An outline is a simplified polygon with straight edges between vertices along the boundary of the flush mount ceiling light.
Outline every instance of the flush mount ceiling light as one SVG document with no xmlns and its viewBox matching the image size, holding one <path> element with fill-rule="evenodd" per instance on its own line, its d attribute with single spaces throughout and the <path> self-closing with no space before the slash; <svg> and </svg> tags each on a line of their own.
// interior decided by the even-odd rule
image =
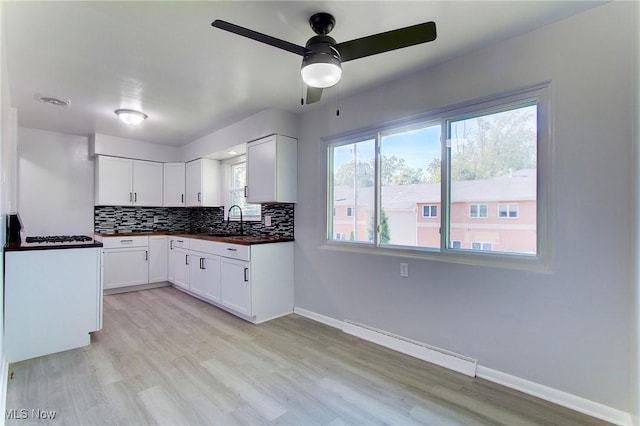
<svg viewBox="0 0 640 426">
<path fill-rule="evenodd" d="M 128 109 L 118 109 L 114 111 L 116 115 L 120 118 L 120 120 L 129 125 L 138 125 L 147 118 L 147 115 L 139 111 Z"/>
<path fill-rule="evenodd" d="M 71 103 L 70 102 L 69 100 L 63 100 L 58 98 L 46 96 L 42 96 L 38 97 L 39 101 L 53 105 L 58 106 L 67 106 Z"/>
</svg>

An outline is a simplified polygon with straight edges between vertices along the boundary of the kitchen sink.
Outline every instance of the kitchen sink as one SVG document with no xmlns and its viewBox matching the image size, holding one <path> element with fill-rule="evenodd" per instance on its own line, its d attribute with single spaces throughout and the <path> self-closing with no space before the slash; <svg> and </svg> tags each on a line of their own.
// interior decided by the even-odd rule
<svg viewBox="0 0 640 426">
<path fill-rule="evenodd" d="M 219 237 L 234 237 L 243 236 L 244 234 L 237 233 L 223 232 L 213 232 L 205 234 L 208 236 Z"/>
</svg>

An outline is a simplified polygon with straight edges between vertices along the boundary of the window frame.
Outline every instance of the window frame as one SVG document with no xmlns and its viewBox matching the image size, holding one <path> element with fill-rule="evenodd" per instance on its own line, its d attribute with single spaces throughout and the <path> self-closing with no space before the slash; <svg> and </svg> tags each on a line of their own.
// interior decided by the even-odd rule
<svg viewBox="0 0 640 426">
<path fill-rule="evenodd" d="M 519 203 L 511 203 L 509 202 L 505 203 L 499 202 L 498 205 L 498 211 L 497 218 L 502 219 L 518 219 L 519 217 Z M 506 216 L 502 216 L 500 215 L 501 211 L 501 206 L 506 206 L 504 205 L 508 206 L 506 211 L 507 215 Z M 510 214 L 511 210 L 510 208 L 511 206 L 515 206 L 515 216 L 511 216 Z"/>
<path fill-rule="evenodd" d="M 325 218 L 325 227 L 319 227 L 319 246 L 323 249 L 347 252 L 385 255 L 472 265 L 528 270 L 543 273 L 551 273 L 554 249 L 552 245 L 553 223 L 552 219 L 553 187 L 553 156 L 551 82 L 544 82 L 515 90 L 466 101 L 426 113 L 369 127 L 361 130 L 323 138 L 320 147 L 324 151 L 322 168 L 326 208 L 320 210 Z M 450 203 L 448 167 L 451 161 L 448 157 L 447 128 L 450 122 L 480 115 L 485 115 L 535 104 L 537 105 L 536 196 L 536 254 L 510 253 L 495 251 L 476 251 L 464 249 L 455 249 L 450 246 Z M 376 150 L 380 146 L 378 137 L 383 134 L 438 121 L 441 126 L 442 166 L 440 210 L 441 224 L 441 242 L 439 248 L 426 248 L 414 246 L 397 246 L 379 243 L 379 224 L 380 194 L 379 173 L 380 153 L 376 152 L 376 174 L 374 220 L 378 227 L 373 243 L 356 241 L 334 241 L 329 237 L 333 235 L 330 211 L 332 204 L 332 148 L 371 139 L 376 140 Z"/>
<path fill-rule="evenodd" d="M 470 203 L 469 206 L 469 218 L 476 219 L 484 219 L 489 218 L 489 204 L 487 203 Z M 486 212 L 485 216 L 481 215 L 481 211 L 483 206 L 486 207 L 485 214 Z M 476 206 L 477 215 L 474 216 L 472 213 L 473 209 L 473 206 Z"/>
<path fill-rule="evenodd" d="M 234 157 L 221 161 L 225 171 L 224 176 L 224 201 L 223 216 L 224 220 L 236 221 L 240 222 L 240 214 L 233 214 L 238 210 L 234 209 L 229 216 L 229 208 L 231 205 L 231 192 L 240 191 L 242 190 L 238 188 L 234 189 L 232 188 L 233 176 L 232 170 L 234 166 L 237 166 L 244 163 L 246 168 L 246 155 L 239 155 L 241 156 Z M 243 210 L 243 222 L 258 222 L 262 221 L 262 208 L 261 203 L 257 205 L 260 206 L 260 215 L 246 215 Z"/>
<path fill-rule="evenodd" d="M 422 217 L 425 218 L 435 218 L 439 217 L 438 212 L 438 205 L 436 204 L 425 204 L 423 205 L 422 206 Z M 430 215 L 432 214 L 426 215 L 424 214 L 425 210 L 428 206 L 429 210 L 429 213 L 431 213 L 431 211 L 434 207 L 436 210 L 436 214 L 434 215 Z"/>
</svg>

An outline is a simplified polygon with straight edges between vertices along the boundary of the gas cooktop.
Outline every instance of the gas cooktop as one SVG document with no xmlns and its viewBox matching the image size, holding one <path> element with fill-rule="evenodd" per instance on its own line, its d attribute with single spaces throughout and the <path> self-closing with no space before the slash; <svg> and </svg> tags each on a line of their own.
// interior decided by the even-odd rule
<svg viewBox="0 0 640 426">
<path fill-rule="evenodd" d="M 26 243 L 61 243 L 84 242 L 88 242 L 93 240 L 93 238 L 87 236 L 81 235 L 71 235 L 73 236 L 65 235 L 60 236 L 42 236 L 26 237 L 25 240 Z"/>
<path fill-rule="evenodd" d="M 54 236 L 32 236 L 26 237 L 21 243 L 8 243 L 5 247 L 6 252 L 7 251 L 40 250 L 48 249 L 71 248 L 81 248 L 102 247 L 102 243 L 95 241 L 92 237 L 84 235 L 56 235 Z"/>
</svg>

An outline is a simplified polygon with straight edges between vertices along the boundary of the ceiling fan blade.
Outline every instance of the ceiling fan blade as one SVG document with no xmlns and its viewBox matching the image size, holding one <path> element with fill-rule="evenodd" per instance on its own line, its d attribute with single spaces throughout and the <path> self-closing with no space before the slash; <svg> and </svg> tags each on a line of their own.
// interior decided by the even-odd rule
<svg viewBox="0 0 640 426">
<path fill-rule="evenodd" d="M 317 88 L 309 86 L 307 86 L 306 103 L 307 104 L 311 104 L 320 101 L 323 89 L 321 88 Z"/>
<path fill-rule="evenodd" d="M 307 48 L 276 38 L 261 33 L 220 20 L 216 20 L 210 24 L 214 27 L 234 33 L 238 35 L 258 41 L 274 47 L 282 49 L 301 56 L 304 56 L 307 51 Z"/>
<path fill-rule="evenodd" d="M 436 27 L 435 22 L 428 22 L 373 35 L 341 43 L 334 46 L 340 54 L 342 62 L 348 61 L 385 52 L 436 40 Z"/>
</svg>

